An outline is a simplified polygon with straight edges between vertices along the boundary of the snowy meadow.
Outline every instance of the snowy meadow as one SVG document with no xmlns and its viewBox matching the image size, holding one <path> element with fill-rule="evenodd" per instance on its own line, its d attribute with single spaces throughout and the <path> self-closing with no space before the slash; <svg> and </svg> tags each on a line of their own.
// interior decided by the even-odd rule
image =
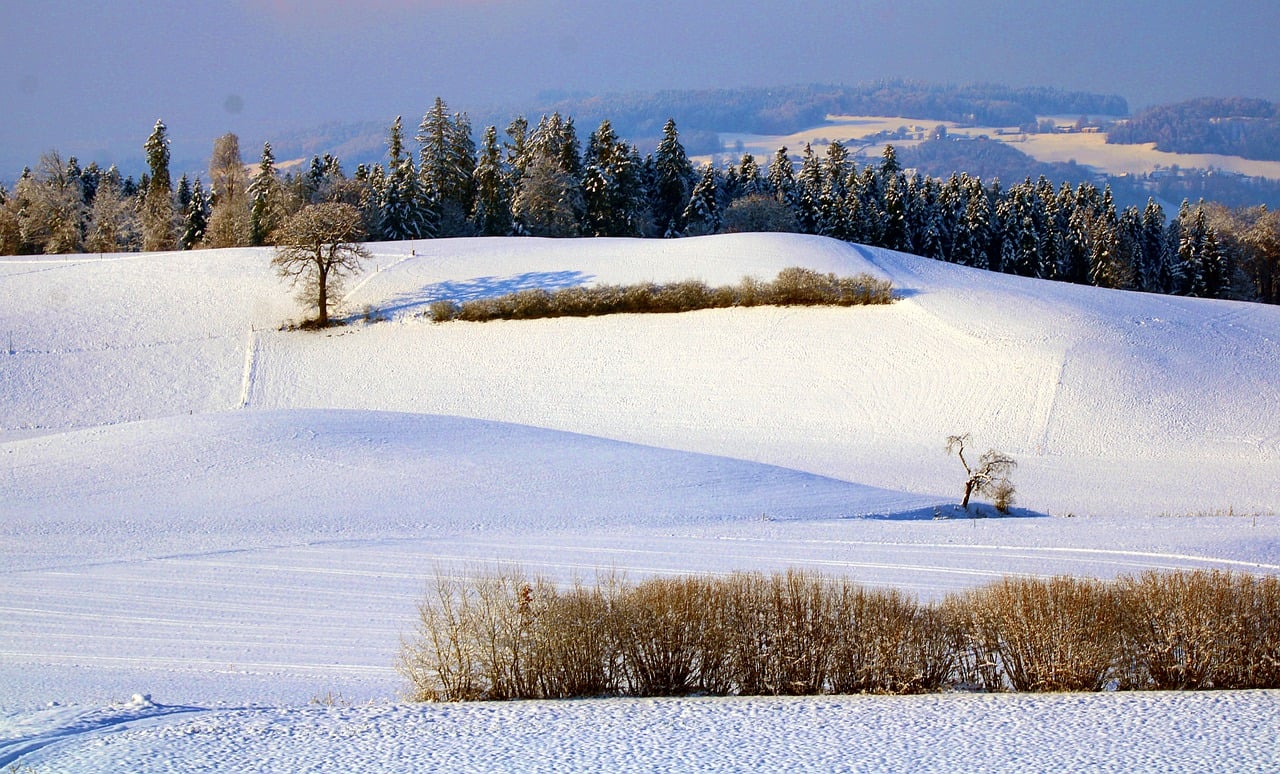
<svg viewBox="0 0 1280 774">
<path fill-rule="evenodd" d="M 1104 290 L 1001 275 L 816 237 L 754 234 L 671 240 L 462 239 L 370 244 L 371 258 L 343 291 L 348 325 L 317 332 L 280 329 L 304 312 L 269 267 L 270 248 L 146 254 L 0 258 L 0 580 L 0 765 L 35 771 L 352 770 L 960 770 L 1269 771 L 1280 767 L 1280 692 L 629 700 L 433 705 L 405 704 L 395 658 L 435 577 L 511 566 L 564 583 L 611 572 L 629 578 L 805 568 L 933 600 L 1007 576 L 1113 578 L 1155 568 L 1280 573 L 1280 307 Z M 697 279 L 718 286 L 795 267 L 889 279 L 900 298 L 886 307 L 780 307 L 485 323 L 431 323 L 429 304 L 528 289 Z M 964 472 L 943 441 L 960 432 L 1016 458 L 1017 507 L 1009 518 L 945 518 L 962 495 Z"/>
</svg>

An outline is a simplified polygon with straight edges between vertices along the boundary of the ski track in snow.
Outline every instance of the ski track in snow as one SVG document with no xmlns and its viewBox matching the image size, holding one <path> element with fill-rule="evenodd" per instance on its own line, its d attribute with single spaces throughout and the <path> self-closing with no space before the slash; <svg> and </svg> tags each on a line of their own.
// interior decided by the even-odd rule
<svg viewBox="0 0 1280 774">
<path fill-rule="evenodd" d="M 0 260 L 0 328 L 14 339 L 0 373 L 0 764 L 64 770 L 390 769 L 593 770 L 1277 771 L 1277 692 L 1141 695 L 610 701 L 432 708 L 389 704 L 403 687 L 394 657 L 434 576 L 512 569 L 566 583 L 617 572 L 628 578 L 809 568 L 934 599 L 1009 575 L 1114 577 L 1157 568 L 1280 572 L 1280 310 L 1254 305 L 1120 293 L 989 274 L 890 252 L 796 235 L 740 235 L 672 241 L 469 239 L 380 244 L 344 296 L 345 308 L 391 309 L 392 320 L 316 333 L 277 330 L 296 310 L 263 250 Z M 689 314 L 435 325 L 416 315 L 426 301 L 452 291 L 475 296 L 523 287 L 700 279 L 716 286 L 798 265 L 843 274 L 865 271 L 891 278 L 902 298 L 886 308 L 721 310 Z M 929 519 L 956 495 L 958 463 L 941 452 L 942 438 L 961 431 L 1016 457 L 1022 519 Z M 308 707 L 309 699 L 334 696 L 361 706 Z M 176 705 L 120 700 L 141 690 Z"/>
</svg>

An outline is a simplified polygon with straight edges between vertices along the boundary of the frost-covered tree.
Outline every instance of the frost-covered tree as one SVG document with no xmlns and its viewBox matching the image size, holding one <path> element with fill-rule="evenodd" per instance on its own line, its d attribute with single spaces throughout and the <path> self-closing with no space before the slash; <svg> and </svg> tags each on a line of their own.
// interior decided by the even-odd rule
<svg viewBox="0 0 1280 774">
<path fill-rule="evenodd" d="M 140 238 L 134 197 L 125 195 L 119 172 L 113 165 L 99 179 L 90 213 L 86 247 L 89 251 L 103 253 L 133 250 L 140 248 Z M 196 193 L 200 190 L 197 180 Z M 188 244 L 182 249 L 190 249 Z"/>
<path fill-rule="evenodd" d="M 543 236 L 576 236 L 585 211 L 581 188 L 582 168 L 579 146 L 572 120 L 563 119 L 558 113 L 543 117 L 527 141 L 525 151 L 521 154 L 523 166 L 514 195 L 512 209 L 518 233 Z"/>
<path fill-rule="evenodd" d="M 317 312 L 316 323 L 320 328 L 328 325 L 331 300 L 338 292 L 342 278 L 360 270 L 362 260 L 369 258 L 369 252 L 359 243 L 365 236 L 363 218 L 358 209 L 346 203 L 328 202 L 307 206 L 285 220 L 277 232 L 277 244 L 271 264 L 281 277 L 289 279 L 294 286 L 301 285 L 301 298 Z"/>
<path fill-rule="evenodd" d="M 249 204 L 247 198 L 247 180 L 238 137 L 233 133 L 227 133 L 215 139 L 209 167 L 211 207 L 203 242 L 206 247 L 215 248 L 239 247 L 249 244 L 251 234 Z"/>
<path fill-rule="evenodd" d="M 555 158 L 540 156 L 533 160 L 521 178 L 520 186 L 513 199 L 512 211 L 520 232 L 531 236 L 564 237 L 577 235 L 583 204 L 579 182 L 563 171 Z"/>
<path fill-rule="evenodd" d="M 86 211 L 78 175 L 72 174 L 57 151 L 51 151 L 42 155 L 39 165 L 34 175 L 20 182 L 20 198 L 24 201 L 18 217 L 23 240 L 34 248 L 49 254 L 57 254 L 78 252 L 82 249 Z"/>
<path fill-rule="evenodd" d="M 1203 201 L 1192 211 L 1185 201 L 1180 211 L 1181 231 L 1178 253 L 1184 274 L 1185 290 L 1186 295 L 1208 298 L 1222 298 L 1228 287 L 1229 275 L 1226 259 L 1216 230 L 1208 224 Z"/>
<path fill-rule="evenodd" d="M 745 153 L 740 160 L 737 169 L 737 192 L 734 198 L 744 198 L 753 196 L 764 195 L 768 193 L 768 186 L 764 180 L 760 169 L 753 155 L 749 153 Z"/>
<path fill-rule="evenodd" d="M 769 193 L 780 203 L 794 211 L 796 207 L 797 194 L 793 163 L 790 158 L 787 147 L 783 146 L 778 149 L 771 161 L 767 171 L 767 178 Z"/>
<path fill-rule="evenodd" d="M 796 180 L 796 196 L 797 218 L 801 231 L 810 234 L 821 234 L 829 232 L 823 208 L 823 200 L 826 181 L 824 169 L 817 155 L 813 150 L 811 143 L 806 143 L 802 156 L 800 170 Z"/>
</svg>

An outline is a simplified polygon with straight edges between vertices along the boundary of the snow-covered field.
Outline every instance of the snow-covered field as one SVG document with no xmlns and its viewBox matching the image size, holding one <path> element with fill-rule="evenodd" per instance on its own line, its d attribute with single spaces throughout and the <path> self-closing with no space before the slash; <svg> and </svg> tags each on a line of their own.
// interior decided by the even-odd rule
<svg viewBox="0 0 1280 774">
<path fill-rule="evenodd" d="M 302 312 L 268 267 L 268 249 L 115 256 L 0 258 L 0 761 L 43 770 L 617 769 L 1276 770 L 1280 694 L 933 697 L 572 702 L 430 707 L 397 704 L 396 650 L 433 575 L 510 564 L 557 578 L 807 567 L 933 597 L 1009 574 L 1114 576 L 1150 568 L 1220 568 L 1280 574 L 1280 308 L 1113 292 L 991 274 L 823 239 L 786 235 L 739 235 L 672 241 L 447 240 L 371 245 L 375 257 L 347 288 L 346 311 L 385 319 L 312 334 L 277 330 Z M 718 285 L 792 266 L 890 277 L 903 298 L 887 308 L 718 310 L 676 315 L 435 325 L 418 316 L 430 302 L 535 287 L 699 278 Z M 1020 518 L 934 520 L 961 493 L 961 467 L 942 450 L 945 435 L 964 432 L 1017 458 Z"/>
</svg>

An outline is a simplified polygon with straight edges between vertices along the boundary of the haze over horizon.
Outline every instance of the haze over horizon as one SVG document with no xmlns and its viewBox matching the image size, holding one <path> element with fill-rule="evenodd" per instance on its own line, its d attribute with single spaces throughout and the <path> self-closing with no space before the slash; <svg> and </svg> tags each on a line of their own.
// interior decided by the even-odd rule
<svg viewBox="0 0 1280 774">
<path fill-rule="evenodd" d="M 7 3 L 0 43 L 10 64 L 0 84 L 6 119 L 0 123 L 0 180 L 10 180 L 48 149 L 102 164 L 140 159 L 142 145 L 158 117 L 168 124 L 175 159 L 206 156 L 213 137 L 229 131 L 240 134 L 249 159 L 262 139 L 335 121 L 389 121 L 399 113 L 413 126 L 438 94 L 456 111 L 534 102 L 544 91 L 610 93 L 643 90 L 862 82 L 894 77 L 944 83 L 988 82 L 1118 94 L 1134 108 L 1202 96 L 1245 96 L 1280 101 L 1280 68 L 1271 48 L 1280 23 L 1280 6 L 1266 0 L 1229 0 L 1211 7 L 1180 0 L 1141 0 L 1120 6 L 1099 0 L 1070 4 L 984 0 L 959 6 L 912 0 L 867 0 L 850 4 L 821 0 L 760 0 L 749 6 L 718 0 L 689 5 L 667 0 L 594 4 L 573 0 L 370 0 L 357 10 L 338 0 L 244 0 L 183 6 L 147 0 L 124 6 L 52 0 Z"/>
</svg>

